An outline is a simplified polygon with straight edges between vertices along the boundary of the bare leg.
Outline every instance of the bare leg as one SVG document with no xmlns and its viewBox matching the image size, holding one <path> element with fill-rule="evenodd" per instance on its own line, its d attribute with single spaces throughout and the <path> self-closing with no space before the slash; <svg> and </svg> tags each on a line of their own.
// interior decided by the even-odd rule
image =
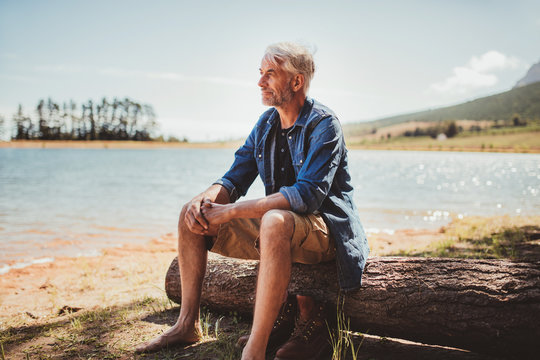
<svg viewBox="0 0 540 360">
<path fill-rule="evenodd" d="M 199 320 L 199 311 L 202 283 L 206 269 L 207 257 L 207 251 L 204 237 L 193 233 L 188 229 L 184 222 L 184 217 L 187 207 L 185 205 L 180 215 L 178 227 L 178 257 L 181 281 L 181 296 L 182 302 L 179 316 L 175 325 L 160 336 L 139 345 L 136 349 L 137 352 L 150 352 L 157 351 L 170 345 L 184 343 L 192 343 L 196 342 L 201 338 L 202 332 Z"/>
<path fill-rule="evenodd" d="M 271 210 L 263 216 L 260 229 L 260 263 L 257 284 L 256 300 L 251 334 L 242 354 L 242 360 L 264 359 L 266 347 L 271 330 L 280 308 L 289 282 L 291 269 L 291 252 L 290 247 L 291 239 L 294 229 L 294 218 L 288 212 L 280 210 Z"/>
</svg>

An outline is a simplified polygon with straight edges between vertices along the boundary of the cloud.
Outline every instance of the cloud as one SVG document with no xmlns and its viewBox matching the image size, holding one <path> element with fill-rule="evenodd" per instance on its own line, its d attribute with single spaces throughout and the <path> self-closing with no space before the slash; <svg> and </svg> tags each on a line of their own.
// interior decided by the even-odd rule
<svg viewBox="0 0 540 360">
<path fill-rule="evenodd" d="M 149 72 L 116 68 L 105 68 L 101 69 L 98 69 L 98 73 L 105 75 L 124 77 L 141 77 L 151 79 L 163 80 L 181 82 L 199 82 L 217 84 L 222 84 L 246 87 L 252 87 L 256 85 L 251 82 L 239 79 L 232 78 L 216 77 L 190 76 L 179 73 L 171 72 Z"/>
<path fill-rule="evenodd" d="M 507 56 L 499 52 L 495 51 L 490 51 L 478 57 L 473 56 L 469 62 L 469 66 L 474 70 L 480 72 L 486 72 L 509 69 L 513 69 L 518 67 L 520 62 L 516 57 L 511 56 Z"/>
<path fill-rule="evenodd" d="M 59 64 L 57 65 L 39 65 L 34 67 L 34 70 L 38 72 L 59 73 L 79 73 L 85 71 L 85 68 L 82 67 L 77 65 Z"/>
<path fill-rule="evenodd" d="M 256 86 L 253 82 L 240 79 L 220 77 L 194 76 L 190 76 L 179 73 L 171 72 L 153 72 L 119 68 L 110 67 L 93 69 L 93 70 L 76 65 L 57 64 L 59 65 L 41 65 L 34 67 L 34 70 L 38 72 L 61 73 L 76 73 L 92 71 L 98 74 L 102 75 L 118 77 L 139 78 L 144 78 L 156 80 L 161 80 L 179 82 L 193 82 L 230 85 L 249 88 Z"/>
<path fill-rule="evenodd" d="M 465 66 L 458 66 L 453 69 L 453 74 L 443 81 L 432 84 L 430 89 L 440 92 L 463 93 L 476 89 L 490 87 L 496 84 L 499 80 L 495 72 L 518 68 L 520 65 L 520 60 L 515 57 L 506 55 L 496 51 L 489 51 L 480 56 L 473 56 Z"/>
</svg>

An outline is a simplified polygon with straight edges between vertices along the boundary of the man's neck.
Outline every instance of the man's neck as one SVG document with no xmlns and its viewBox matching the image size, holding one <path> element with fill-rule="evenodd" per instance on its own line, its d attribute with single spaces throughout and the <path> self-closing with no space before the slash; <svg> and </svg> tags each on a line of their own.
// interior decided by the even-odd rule
<svg viewBox="0 0 540 360">
<path fill-rule="evenodd" d="M 304 105 L 306 98 L 305 94 L 301 93 L 303 94 L 298 94 L 288 103 L 278 107 L 276 107 L 280 117 L 282 129 L 287 129 L 293 126 L 297 119 Z"/>
</svg>

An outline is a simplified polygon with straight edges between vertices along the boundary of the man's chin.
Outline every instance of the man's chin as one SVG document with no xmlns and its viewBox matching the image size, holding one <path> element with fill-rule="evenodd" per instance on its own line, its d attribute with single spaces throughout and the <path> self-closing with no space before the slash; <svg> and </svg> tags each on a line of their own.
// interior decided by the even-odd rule
<svg viewBox="0 0 540 360">
<path fill-rule="evenodd" d="M 262 100 L 262 104 L 266 106 L 273 106 L 275 105 L 275 101 L 273 101 L 273 99 L 264 98 L 263 96 Z"/>
</svg>

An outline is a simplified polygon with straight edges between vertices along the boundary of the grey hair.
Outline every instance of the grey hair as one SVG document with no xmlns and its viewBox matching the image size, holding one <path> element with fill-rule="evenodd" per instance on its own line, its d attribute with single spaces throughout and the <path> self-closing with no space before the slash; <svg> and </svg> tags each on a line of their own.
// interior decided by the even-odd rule
<svg viewBox="0 0 540 360">
<path fill-rule="evenodd" d="M 295 75 L 299 73 L 303 75 L 305 80 L 303 89 L 307 93 L 314 74 L 315 68 L 312 52 L 306 47 L 297 43 L 287 42 L 281 42 L 275 44 L 269 45 L 266 49 L 263 59 L 271 63 L 279 66 L 292 75 Z"/>
</svg>

